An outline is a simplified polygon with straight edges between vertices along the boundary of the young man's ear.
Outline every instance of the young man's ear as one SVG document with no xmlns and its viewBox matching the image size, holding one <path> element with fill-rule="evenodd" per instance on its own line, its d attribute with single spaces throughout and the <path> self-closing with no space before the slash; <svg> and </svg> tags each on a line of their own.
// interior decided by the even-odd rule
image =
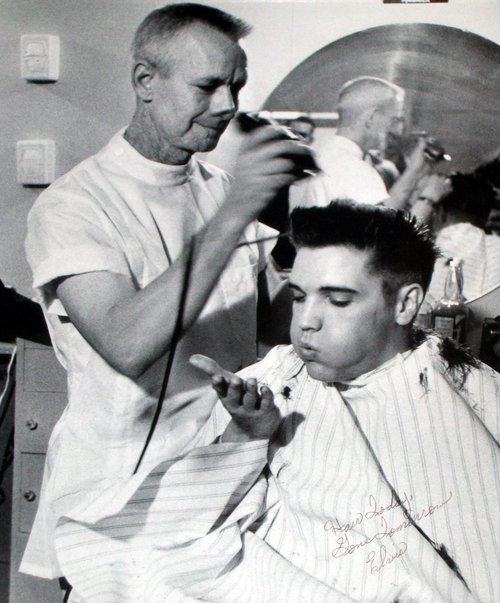
<svg viewBox="0 0 500 603">
<path fill-rule="evenodd" d="M 144 61 L 145 62 L 140 62 L 135 65 L 132 72 L 132 84 L 138 98 L 145 102 L 151 102 L 153 97 L 153 91 L 152 80 L 155 73 L 155 69 L 148 62 Z"/>
<path fill-rule="evenodd" d="M 395 319 L 396 323 L 402 326 L 409 325 L 415 317 L 424 298 L 424 292 L 420 284 L 415 283 L 401 287 L 398 292 L 395 308 Z"/>
</svg>

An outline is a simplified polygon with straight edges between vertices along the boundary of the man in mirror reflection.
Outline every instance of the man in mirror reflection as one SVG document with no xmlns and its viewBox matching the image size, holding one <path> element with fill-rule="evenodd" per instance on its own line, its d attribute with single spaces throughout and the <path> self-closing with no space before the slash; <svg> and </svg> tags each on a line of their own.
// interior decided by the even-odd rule
<svg viewBox="0 0 500 603">
<path fill-rule="evenodd" d="M 270 319 L 274 283 L 268 286 L 267 257 L 274 241 L 263 240 L 276 233 L 257 223 L 257 216 L 281 189 L 297 179 L 297 164 L 311 151 L 268 125 L 246 134 L 233 176 L 195 157 L 195 153 L 213 150 L 237 110 L 239 93 L 247 80 L 247 59 L 239 41 L 251 30 L 246 23 L 218 9 L 184 2 L 155 10 L 140 25 L 134 38 L 132 82 L 136 98 L 136 109 L 129 126 L 116 134 L 100 152 L 79 164 L 42 194 L 30 212 L 26 248 L 34 279 L 49 324 L 56 355 L 68 372 L 68 406 L 55 428 L 49 446 L 41 499 L 21 571 L 48 578 L 65 575 L 78 591 L 81 584 L 94 578 L 74 572 L 67 552 L 56 553 L 57 530 L 69 520 L 78 532 L 120 508 L 130 494 L 122 480 L 149 470 L 162 460 L 185 453 L 210 410 L 199 396 L 208 380 L 186 362 L 192 353 L 204 351 L 235 371 L 256 359 L 257 311 Z M 175 354 L 167 394 L 153 437 L 143 458 L 169 354 Z M 173 350 L 181 303 L 183 307 L 180 340 Z"/>
<path fill-rule="evenodd" d="M 338 95 L 338 121 L 336 133 L 325 145 L 317 159 L 322 172 L 290 188 L 290 211 L 297 206 L 327 205 L 333 198 L 348 198 L 360 203 L 379 204 L 401 209 L 407 209 L 416 202 L 415 193 L 422 178 L 430 173 L 435 162 L 426 155 L 426 136 L 419 137 L 415 147 L 403 164 L 405 168 L 401 175 L 396 167 L 392 177 L 395 181 L 389 191 L 381 175 L 366 159 L 367 154 L 375 151 L 383 155 L 388 137 L 392 133 L 397 136 L 403 122 L 405 92 L 402 88 L 384 79 L 368 76 L 361 76 L 349 81 L 342 86 Z M 401 169 L 401 162 L 396 162 Z M 415 208 L 421 213 L 421 208 Z"/>
</svg>

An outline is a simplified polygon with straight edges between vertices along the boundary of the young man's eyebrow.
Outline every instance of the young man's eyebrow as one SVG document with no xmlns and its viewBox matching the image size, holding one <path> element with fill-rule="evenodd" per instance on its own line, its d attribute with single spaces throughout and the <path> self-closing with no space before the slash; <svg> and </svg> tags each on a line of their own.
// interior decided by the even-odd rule
<svg viewBox="0 0 500 603">
<path fill-rule="evenodd" d="M 359 292 L 356 290 L 348 287 L 334 286 L 321 286 L 319 289 L 320 292 L 325 293 L 338 293 L 340 292 L 345 293 L 356 294 Z M 294 283 L 289 281 L 288 286 L 289 288 L 298 291 L 303 292 L 302 288 Z"/>
<path fill-rule="evenodd" d="M 336 293 L 340 292 L 353 294 L 357 294 L 359 292 L 356 290 L 348 287 L 334 286 L 323 286 L 318 289 L 323 293 Z"/>
</svg>

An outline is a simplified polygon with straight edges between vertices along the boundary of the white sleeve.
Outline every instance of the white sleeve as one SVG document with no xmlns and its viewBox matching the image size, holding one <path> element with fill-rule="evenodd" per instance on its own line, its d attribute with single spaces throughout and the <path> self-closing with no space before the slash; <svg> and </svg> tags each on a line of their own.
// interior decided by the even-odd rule
<svg viewBox="0 0 500 603">
<path fill-rule="evenodd" d="M 94 204 L 83 196 L 70 195 L 65 197 L 62 193 L 48 192 L 38 199 L 28 217 L 28 232 L 26 242 L 26 250 L 27 258 L 33 273 L 33 286 L 41 291 L 45 307 L 50 311 L 65 314 L 61 305 L 55 297 L 52 282 L 61 277 L 95 271 L 106 271 L 128 275 L 130 271 L 125 255 L 116 245 L 106 227 Z"/>
</svg>

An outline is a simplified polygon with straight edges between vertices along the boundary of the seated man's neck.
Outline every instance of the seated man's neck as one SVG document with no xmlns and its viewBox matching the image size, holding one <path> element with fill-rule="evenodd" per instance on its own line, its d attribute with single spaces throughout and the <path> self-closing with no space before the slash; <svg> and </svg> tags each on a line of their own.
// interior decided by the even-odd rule
<svg viewBox="0 0 500 603">
<path fill-rule="evenodd" d="M 328 380 L 329 383 L 333 383 L 351 381 L 376 370 L 392 360 L 397 356 L 410 351 L 413 347 L 409 329 L 405 329 L 397 333 L 387 344 L 383 349 L 380 349 L 378 353 L 368 356 L 355 366 L 339 368 L 334 378 Z"/>
</svg>

